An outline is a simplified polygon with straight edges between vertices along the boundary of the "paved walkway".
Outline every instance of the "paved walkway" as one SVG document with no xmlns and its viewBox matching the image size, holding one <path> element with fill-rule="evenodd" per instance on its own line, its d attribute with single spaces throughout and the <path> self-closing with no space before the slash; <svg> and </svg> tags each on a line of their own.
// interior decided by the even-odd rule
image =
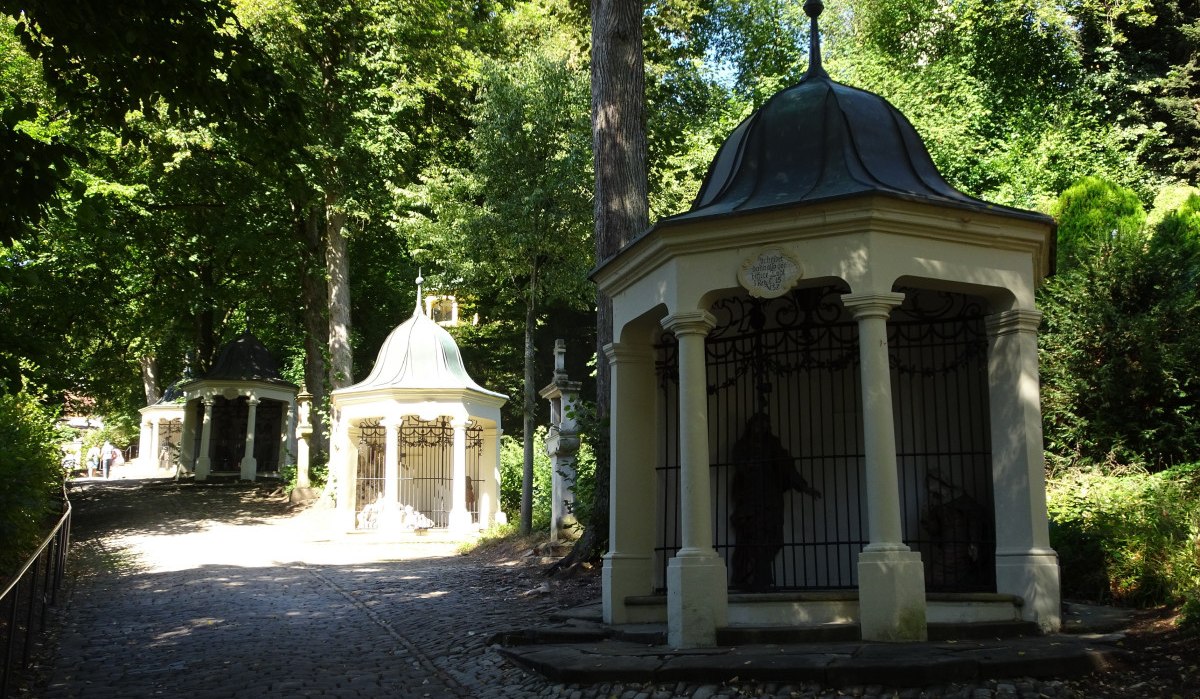
<svg viewBox="0 0 1200 699">
<path fill-rule="evenodd" d="M 521 697 L 553 694 L 554 684 L 516 668 L 487 647 L 492 634 L 537 621 L 558 605 L 547 595 L 526 594 L 540 582 L 494 565 L 481 567 L 454 553 L 454 544 L 417 542 L 402 545 L 369 535 L 334 534 L 326 525 L 328 512 L 312 509 L 291 517 L 280 500 L 263 498 L 251 486 L 178 486 L 167 481 L 88 482 L 75 486 L 75 569 L 88 572 L 73 581 L 58 637 L 59 645 L 43 695 L 46 699 L 84 697 L 122 698 L 141 697 Z"/>
<path fill-rule="evenodd" d="M 584 602 L 579 590 L 551 590 L 536 568 L 458 556 L 452 543 L 339 533 L 328 524 L 330 512 L 312 507 L 297 513 L 251 486 L 180 485 L 163 480 L 78 482 L 71 497 L 76 506 L 71 590 L 61 612 L 57 647 L 41 697 L 56 698 L 217 697 L 539 697 L 653 699 L 755 696 L 786 697 L 1076 697 L 1070 686 L 1056 680 L 970 680 L 962 660 L 963 645 L 951 649 L 959 657 L 941 666 L 922 658 L 926 644 L 847 650 L 806 647 L 782 666 L 779 647 L 672 654 L 657 647 L 582 638 L 555 644 L 553 636 L 531 646 L 503 648 L 490 642 L 497 635 L 547 627 L 551 613 Z M 886 680 L 913 666 L 929 670 L 918 689 L 888 690 Z M 1049 647 L 1019 648 L 1005 642 L 1002 659 L 1017 673 L 1030 657 L 1048 653 Z M 840 663 L 839 690 L 824 688 L 830 669 L 795 676 L 795 664 Z M 569 621 L 563 633 L 583 630 Z M 510 661 L 542 671 L 530 674 Z M 736 674 L 743 667 L 741 681 L 723 680 Z"/>
</svg>

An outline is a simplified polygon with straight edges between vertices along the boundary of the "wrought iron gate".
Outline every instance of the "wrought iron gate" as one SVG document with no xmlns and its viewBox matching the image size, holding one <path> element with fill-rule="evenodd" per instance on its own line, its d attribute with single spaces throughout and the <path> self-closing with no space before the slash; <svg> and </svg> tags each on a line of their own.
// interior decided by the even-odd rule
<svg viewBox="0 0 1200 699">
<path fill-rule="evenodd" d="M 355 486 L 356 529 L 377 529 L 379 516 L 384 498 L 386 477 L 386 428 L 377 420 L 365 420 L 359 423 L 358 458 Z"/>
<path fill-rule="evenodd" d="M 722 299 L 709 309 L 719 321 L 706 340 L 710 467 L 714 545 L 729 569 L 731 587 L 755 591 L 855 588 L 857 554 L 866 543 L 866 498 L 856 323 L 844 312 L 837 287 L 799 289 L 779 299 L 759 300 L 744 295 Z M 961 296 L 908 289 L 905 302 L 888 325 L 906 542 L 924 556 L 928 590 L 993 589 L 990 456 L 983 304 Z M 658 586 L 664 589 L 666 562 L 680 548 L 677 358 L 674 337 L 666 333 L 658 347 L 661 423 L 666 428 L 659 461 Z"/>
</svg>

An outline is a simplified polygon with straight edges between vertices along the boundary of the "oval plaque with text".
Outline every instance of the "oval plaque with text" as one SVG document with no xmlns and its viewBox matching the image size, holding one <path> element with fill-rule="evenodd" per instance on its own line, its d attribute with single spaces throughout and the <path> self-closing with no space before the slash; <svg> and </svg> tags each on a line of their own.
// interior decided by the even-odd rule
<svg viewBox="0 0 1200 699">
<path fill-rule="evenodd" d="M 777 298 L 791 289 L 802 276 L 802 269 L 798 261 L 789 254 L 778 248 L 769 248 L 744 261 L 740 267 L 737 274 L 739 282 L 752 296 L 763 298 Z"/>
</svg>

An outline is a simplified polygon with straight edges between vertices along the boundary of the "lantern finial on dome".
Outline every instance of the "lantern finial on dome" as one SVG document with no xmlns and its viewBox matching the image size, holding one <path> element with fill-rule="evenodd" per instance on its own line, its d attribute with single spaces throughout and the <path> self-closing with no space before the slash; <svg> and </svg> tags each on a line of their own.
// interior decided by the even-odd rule
<svg viewBox="0 0 1200 699">
<path fill-rule="evenodd" d="M 823 68 L 821 58 L 818 18 L 824 9 L 823 3 L 819 0 L 807 0 L 803 6 L 806 15 L 810 17 L 810 60 L 808 69 L 805 77 L 829 77 Z"/>
</svg>

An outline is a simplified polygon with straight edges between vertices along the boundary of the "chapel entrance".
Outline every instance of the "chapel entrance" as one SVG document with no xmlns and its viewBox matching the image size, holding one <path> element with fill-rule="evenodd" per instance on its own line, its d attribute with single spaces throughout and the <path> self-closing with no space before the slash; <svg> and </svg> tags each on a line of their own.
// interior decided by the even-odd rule
<svg viewBox="0 0 1200 699">
<path fill-rule="evenodd" d="M 792 591 L 857 588 L 857 557 L 867 542 L 865 473 L 857 324 L 843 308 L 839 286 L 799 288 L 777 299 L 758 299 L 742 293 L 721 298 L 708 309 L 718 322 L 705 340 L 713 538 L 715 551 L 724 559 L 731 591 Z M 921 554 L 929 592 L 995 591 L 994 533 L 987 367 L 986 302 L 973 296 L 904 288 L 905 300 L 887 324 L 904 542 Z M 681 548 L 677 345 L 673 335 L 665 332 L 656 347 L 662 425 L 666 428 L 657 470 L 659 513 L 655 554 L 655 589 L 665 591 L 668 560 Z"/>
<path fill-rule="evenodd" d="M 398 458 L 397 495 L 400 508 L 409 507 L 430 520 L 428 527 L 445 528 L 449 526 L 452 503 L 454 428 L 449 417 L 444 416 L 431 420 L 422 420 L 413 416 L 405 416 L 398 429 L 395 447 Z M 378 528 L 387 486 L 387 429 L 378 418 L 361 421 L 358 427 L 358 461 L 355 494 L 355 521 L 357 530 Z M 465 429 L 466 505 L 473 524 L 479 522 L 478 499 L 483 483 L 481 468 L 484 442 L 482 425 L 470 420 Z"/>
</svg>

